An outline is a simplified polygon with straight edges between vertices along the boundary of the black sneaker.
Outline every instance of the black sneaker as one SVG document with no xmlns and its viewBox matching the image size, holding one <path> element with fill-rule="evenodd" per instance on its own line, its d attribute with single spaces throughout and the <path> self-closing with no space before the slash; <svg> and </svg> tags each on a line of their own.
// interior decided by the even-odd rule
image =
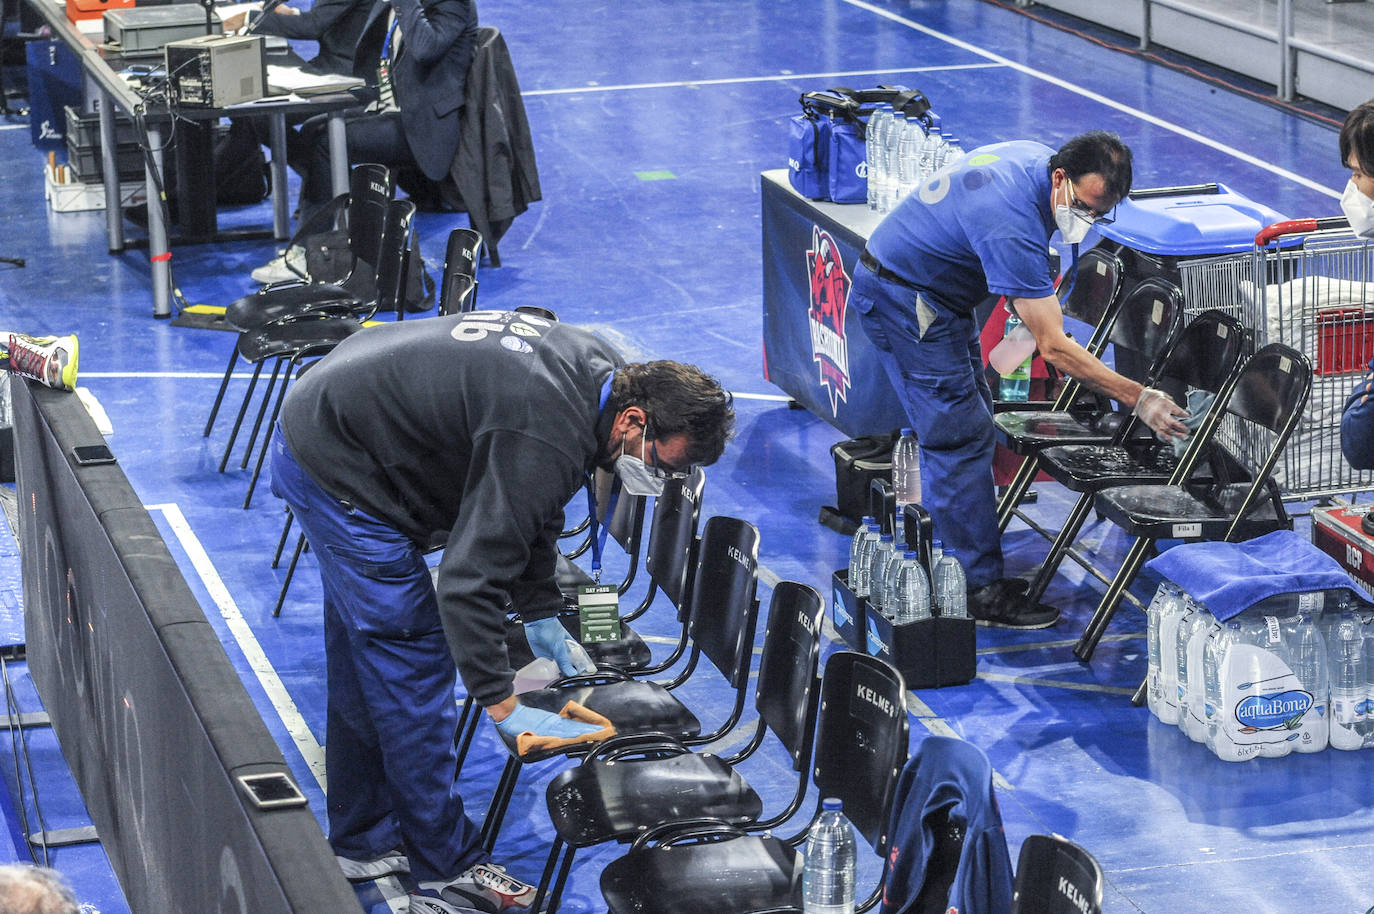
<svg viewBox="0 0 1374 914">
<path fill-rule="evenodd" d="M 968 612 L 980 625 L 1016 629 L 1041 629 L 1053 626 L 1060 617 L 1059 609 L 1043 604 L 1030 605 L 1026 602 L 1025 595 L 1028 585 L 1026 581 L 1018 578 L 1003 578 L 968 593 Z"/>
</svg>

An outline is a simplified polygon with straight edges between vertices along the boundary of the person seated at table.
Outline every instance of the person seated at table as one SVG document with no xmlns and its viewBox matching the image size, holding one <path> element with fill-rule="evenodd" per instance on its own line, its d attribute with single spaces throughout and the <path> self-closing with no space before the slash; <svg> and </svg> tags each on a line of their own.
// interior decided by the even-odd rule
<svg viewBox="0 0 1374 914">
<path fill-rule="evenodd" d="M 1339 148 L 1342 165 L 1350 169 L 1351 175 L 1341 200 L 1341 207 L 1354 233 L 1361 238 L 1374 239 L 1374 98 L 1350 111 L 1339 135 Z M 1374 403 L 1370 400 L 1374 389 L 1374 360 L 1370 361 L 1368 373 L 1359 381 L 1347 399 L 1341 421 L 1341 447 L 1346 460 L 1356 470 L 1374 469 Z"/>
<path fill-rule="evenodd" d="M 304 69 L 320 73 L 351 75 L 355 48 L 371 9 L 371 0 L 317 0 L 310 9 L 304 11 L 282 4 L 264 12 L 260 10 L 236 14 L 222 21 L 225 31 L 231 33 L 246 27 L 254 34 L 282 37 L 291 40 L 307 40 L 318 42 L 318 54 L 303 65 Z"/>
</svg>

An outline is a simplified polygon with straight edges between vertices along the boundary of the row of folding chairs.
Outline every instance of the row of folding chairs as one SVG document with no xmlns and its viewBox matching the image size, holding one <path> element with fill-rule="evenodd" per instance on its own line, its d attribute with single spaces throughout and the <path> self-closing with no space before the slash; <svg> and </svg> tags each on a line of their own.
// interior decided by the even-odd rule
<svg viewBox="0 0 1374 914">
<path fill-rule="evenodd" d="M 1096 323 L 1088 348 L 1097 355 L 1111 341 L 1118 356 L 1146 365 L 1144 384 L 1164 390 L 1181 402 L 1190 391 L 1203 392 L 1211 399 L 1181 454 L 1155 438 L 1136 417 L 1106 408 L 1082 408 L 1074 381 L 1066 385 L 1050 408 L 1003 411 L 994 416 L 1000 441 L 1024 459 L 997 508 L 1002 530 L 1014 516 L 1051 542 L 1049 552 L 1029 587 L 1028 600 L 1039 600 L 1065 557 L 1078 563 L 1107 588 L 1073 651 L 1080 660 L 1089 660 L 1123 598 L 1141 605 L 1128 589 L 1157 539 L 1239 541 L 1293 525 L 1271 472 L 1303 413 L 1311 383 L 1312 365 L 1300 351 L 1276 342 L 1255 350 L 1252 333 L 1226 312 L 1206 310 L 1187 321 L 1183 296 L 1169 280 L 1152 276 L 1122 293 L 1120 258 L 1105 247 L 1085 254 L 1078 273 L 1089 276 L 1064 301 L 1065 314 Z M 1133 539 L 1121 564 L 1110 575 L 1073 545 L 1092 511 L 1122 528 Z M 1036 473 L 1044 473 L 1079 496 L 1058 530 L 1046 528 L 1019 505 Z"/>
<path fill-rule="evenodd" d="M 259 400 L 238 468 L 246 469 L 257 452 L 243 506 L 249 508 L 264 464 L 271 432 L 290 381 L 378 315 L 393 312 L 397 320 L 404 319 L 415 206 L 408 200 L 394 200 L 394 184 L 389 169 L 379 164 L 359 164 L 350 172 L 350 190 L 313 214 L 290 239 L 284 261 L 295 272 L 293 252 L 300 252 L 308 239 L 341 224 L 347 243 L 345 274 L 329 282 L 313 280 L 302 272 L 296 279 L 271 284 L 230 304 L 225 310 L 225 323 L 238 334 L 202 435 L 210 436 L 236 367 L 241 360 L 254 368 L 218 465 L 219 473 L 226 469 L 252 405 L 264 368 L 270 365 L 269 378 Z M 482 236 L 469 228 L 458 228 L 449 235 L 440 294 L 440 314 L 471 310 L 475 305 Z"/>
</svg>

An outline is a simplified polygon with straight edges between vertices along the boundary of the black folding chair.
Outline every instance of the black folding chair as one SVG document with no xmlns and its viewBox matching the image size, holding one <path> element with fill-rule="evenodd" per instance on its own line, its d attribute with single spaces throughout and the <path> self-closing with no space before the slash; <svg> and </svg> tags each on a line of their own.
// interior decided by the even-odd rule
<svg viewBox="0 0 1374 914">
<path fill-rule="evenodd" d="M 521 704 L 558 714 L 570 700 L 610 720 L 618 734 L 663 732 L 689 746 L 711 743 L 733 729 L 740 722 L 746 702 L 758 608 L 756 596 L 758 532 L 752 524 L 736 518 L 717 516 L 709 519 L 703 532 L 691 601 L 689 632 L 692 648 L 684 671 L 670 684 L 658 684 L 612 669 L 557 680 L 545 688 L 518 695 Z M 674 696 L 672 689 L 688 680 L 703 655 L 724 677 L 735 693 L 734 707 L 716 729 L 703 735 L 698 717 Z M 515 738 L 497 729 L 509 755 L 482 828 L 483 846 L 491 850 L 524 765 L 552 757 L 587 753 L 590 744 L 569 749 L 539 750 L 520 755 Z"/>
<path fill-rule="evenodd" d="M 478 285 L 477 274 L 482 246 L 482 235 L 473 228 L 454 228 L 448 238 L 439 299 L 438 314 L 445 315 L 476 310 L 477 290 Z"/>
<path fill-rule="evenodd" d="M 1218 407 L 1210 412 L 1179 464 L 1175 476 L 1182 484 L 1128 485 L 1104 490 L 1093 497 L 1096 510 L 1135 538 L 1073 652 L 1080 660 L 1088 661 L 1155 539 L 1242 541 L 1293 525 L 1271 472 L 1301 417 L 1310 391 L 1312 368 L 1305 355 L 1286 345 L 1271 342 L 1247 358 L 1234 380 L 1218 397 Z M 1195 476 L 1194 471 L 1205 456 L 1209 473 Z"/>
<path fill-rule="evenodd" d="M 1004 492 L 998 506 L 999 529 L 1005 530 L 1039 469 L 1039 455 L 1045 448 L 1068 444 L 1107 444 L 1124 419 L 1109 403 L 1083 411 L 1069 411 L 1079 391 L 1079 383 L 1071 380 L 1060 397 L 1064 406 L 1048 411 L 1018 411 L 997 413 L 994 417 L 1000 439 L 1010 450 L 1025 457 L 1015 476 Z M 1124 351 L 1136 353 L 1147 364 L 1153 362 L 1180 328 L 1184 311 L 1182 295 L 1176 286 L 1164 279 L 1152 278 L 1138 284 L 1123 297 L 1119 306 L 1102 318 L 1110 321 L 1096 355 L 1110 342 L 1119 354 Z"/>
<path fill-rule="evenodd" d="M 576 849 L 615 840 L 628 843 L 646 829 L 660 824 L 707 816 L 755 831 L 773 828 L 792 818 L 804 801 L 819 695 L 819 624 L 824 601 L 812 587 L 784 580 L 774 589 L 755 690 L 758 721 L 753 737 L 734 754 L 693 753 L 683 742 L 661 733 L 618 736 L 598 745 L 577 767 L 559 773 L 548 786 L 545 798 L 556 834 L 532 910 L 556 912 Z M 777 736 L 798 775 L 796 790 L 785 807 L 763 819 L 763 801 L 736 768 L 762 746 L 769 730 Z M 558 874 L 547 908 L 541 906 L 554 871 Z"/>
<path fill-rule="evenodd" d="M 1029 835 L 1022 844 L 1016 870 L 1013 901 L 1010 914 L 1101 914 L 1105 879 L 1099 863 L 1083 848 L 1057 835 Z"/>
<path fill-rule="evenodd" d="M 1106 445 L 1078 444 L 1052 447 L 1040 452 L 1039 469 L 1070 490 L 1081 494 L 1057 534 L 1053 535 L 1035 520 L 1016 512 L 1031 528 L 1052 541 L 1048 555 L 1028 589 L 1027 601 L 1038 602 L 1066 554 L 1106 584 L 1109 580 L 1073 544 L 1091 511 L 1094 493 L 1121 485 L 1151 483 L 1169 484 L 1183 481 L 1173 478 L 1180 462 L 1171 444 L 1162 443 L 1148 432 L 1137 417 L 1132 416 Z M 1157 360 L 1145 382 L 1149 386 L 1171 391 L 1203 390 L 1217 396 L 1233 380 L 1248 340 L 1238 320 L 1217 310 L 1208 310 L 1195 317 Z M 1209 409 L 1219 407 L 1215 399 Z"/>
<path fill-rule="evenodd" d="M 635 841 L 626 855 L 607 865 L 599 883 L 610 914 L 743 914 L 747 912 L 799 911 L 802 906 L 802 863 L 797 847 L 805 841 L 815 815 L 804 830 L 789 838 L 749 833 L 739 826 L 708 818 L 649 829 Z M 876 657 L 845 651 L 830 656 L 823 679 L 812 778 L 818 789 L 817 815 L 822 798 L 837 797 L 856 832 L 881 859 L 887 855 L 889 816 L 896 780 L 906 762 L 909 736 L 904 683 L 898 671 Z M 881 882 L 857 909 L 864 912 L 876 905 L 882 890 Z"/>
</svg>

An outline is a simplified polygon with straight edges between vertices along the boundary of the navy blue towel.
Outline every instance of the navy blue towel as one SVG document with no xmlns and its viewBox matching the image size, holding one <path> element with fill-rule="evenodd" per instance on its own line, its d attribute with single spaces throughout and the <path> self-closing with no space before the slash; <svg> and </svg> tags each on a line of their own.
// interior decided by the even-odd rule
<svg viewBox="0 0 1374 914">
<path fill-rule="evenodd" d="M 1274 595 L 1346 588 L 1358 592 L 1358 586 L 1336 560 L 1292 531 L 1281 530 L 1241 543 L 1215 542 L 1188 543 L 1170 549 L 1148 562 L 1145 567 L 1174 582 L 1195 599 L 1205 604 L 1216 619 L 1224 622 L 1257 603 Z"/>
</svg>

